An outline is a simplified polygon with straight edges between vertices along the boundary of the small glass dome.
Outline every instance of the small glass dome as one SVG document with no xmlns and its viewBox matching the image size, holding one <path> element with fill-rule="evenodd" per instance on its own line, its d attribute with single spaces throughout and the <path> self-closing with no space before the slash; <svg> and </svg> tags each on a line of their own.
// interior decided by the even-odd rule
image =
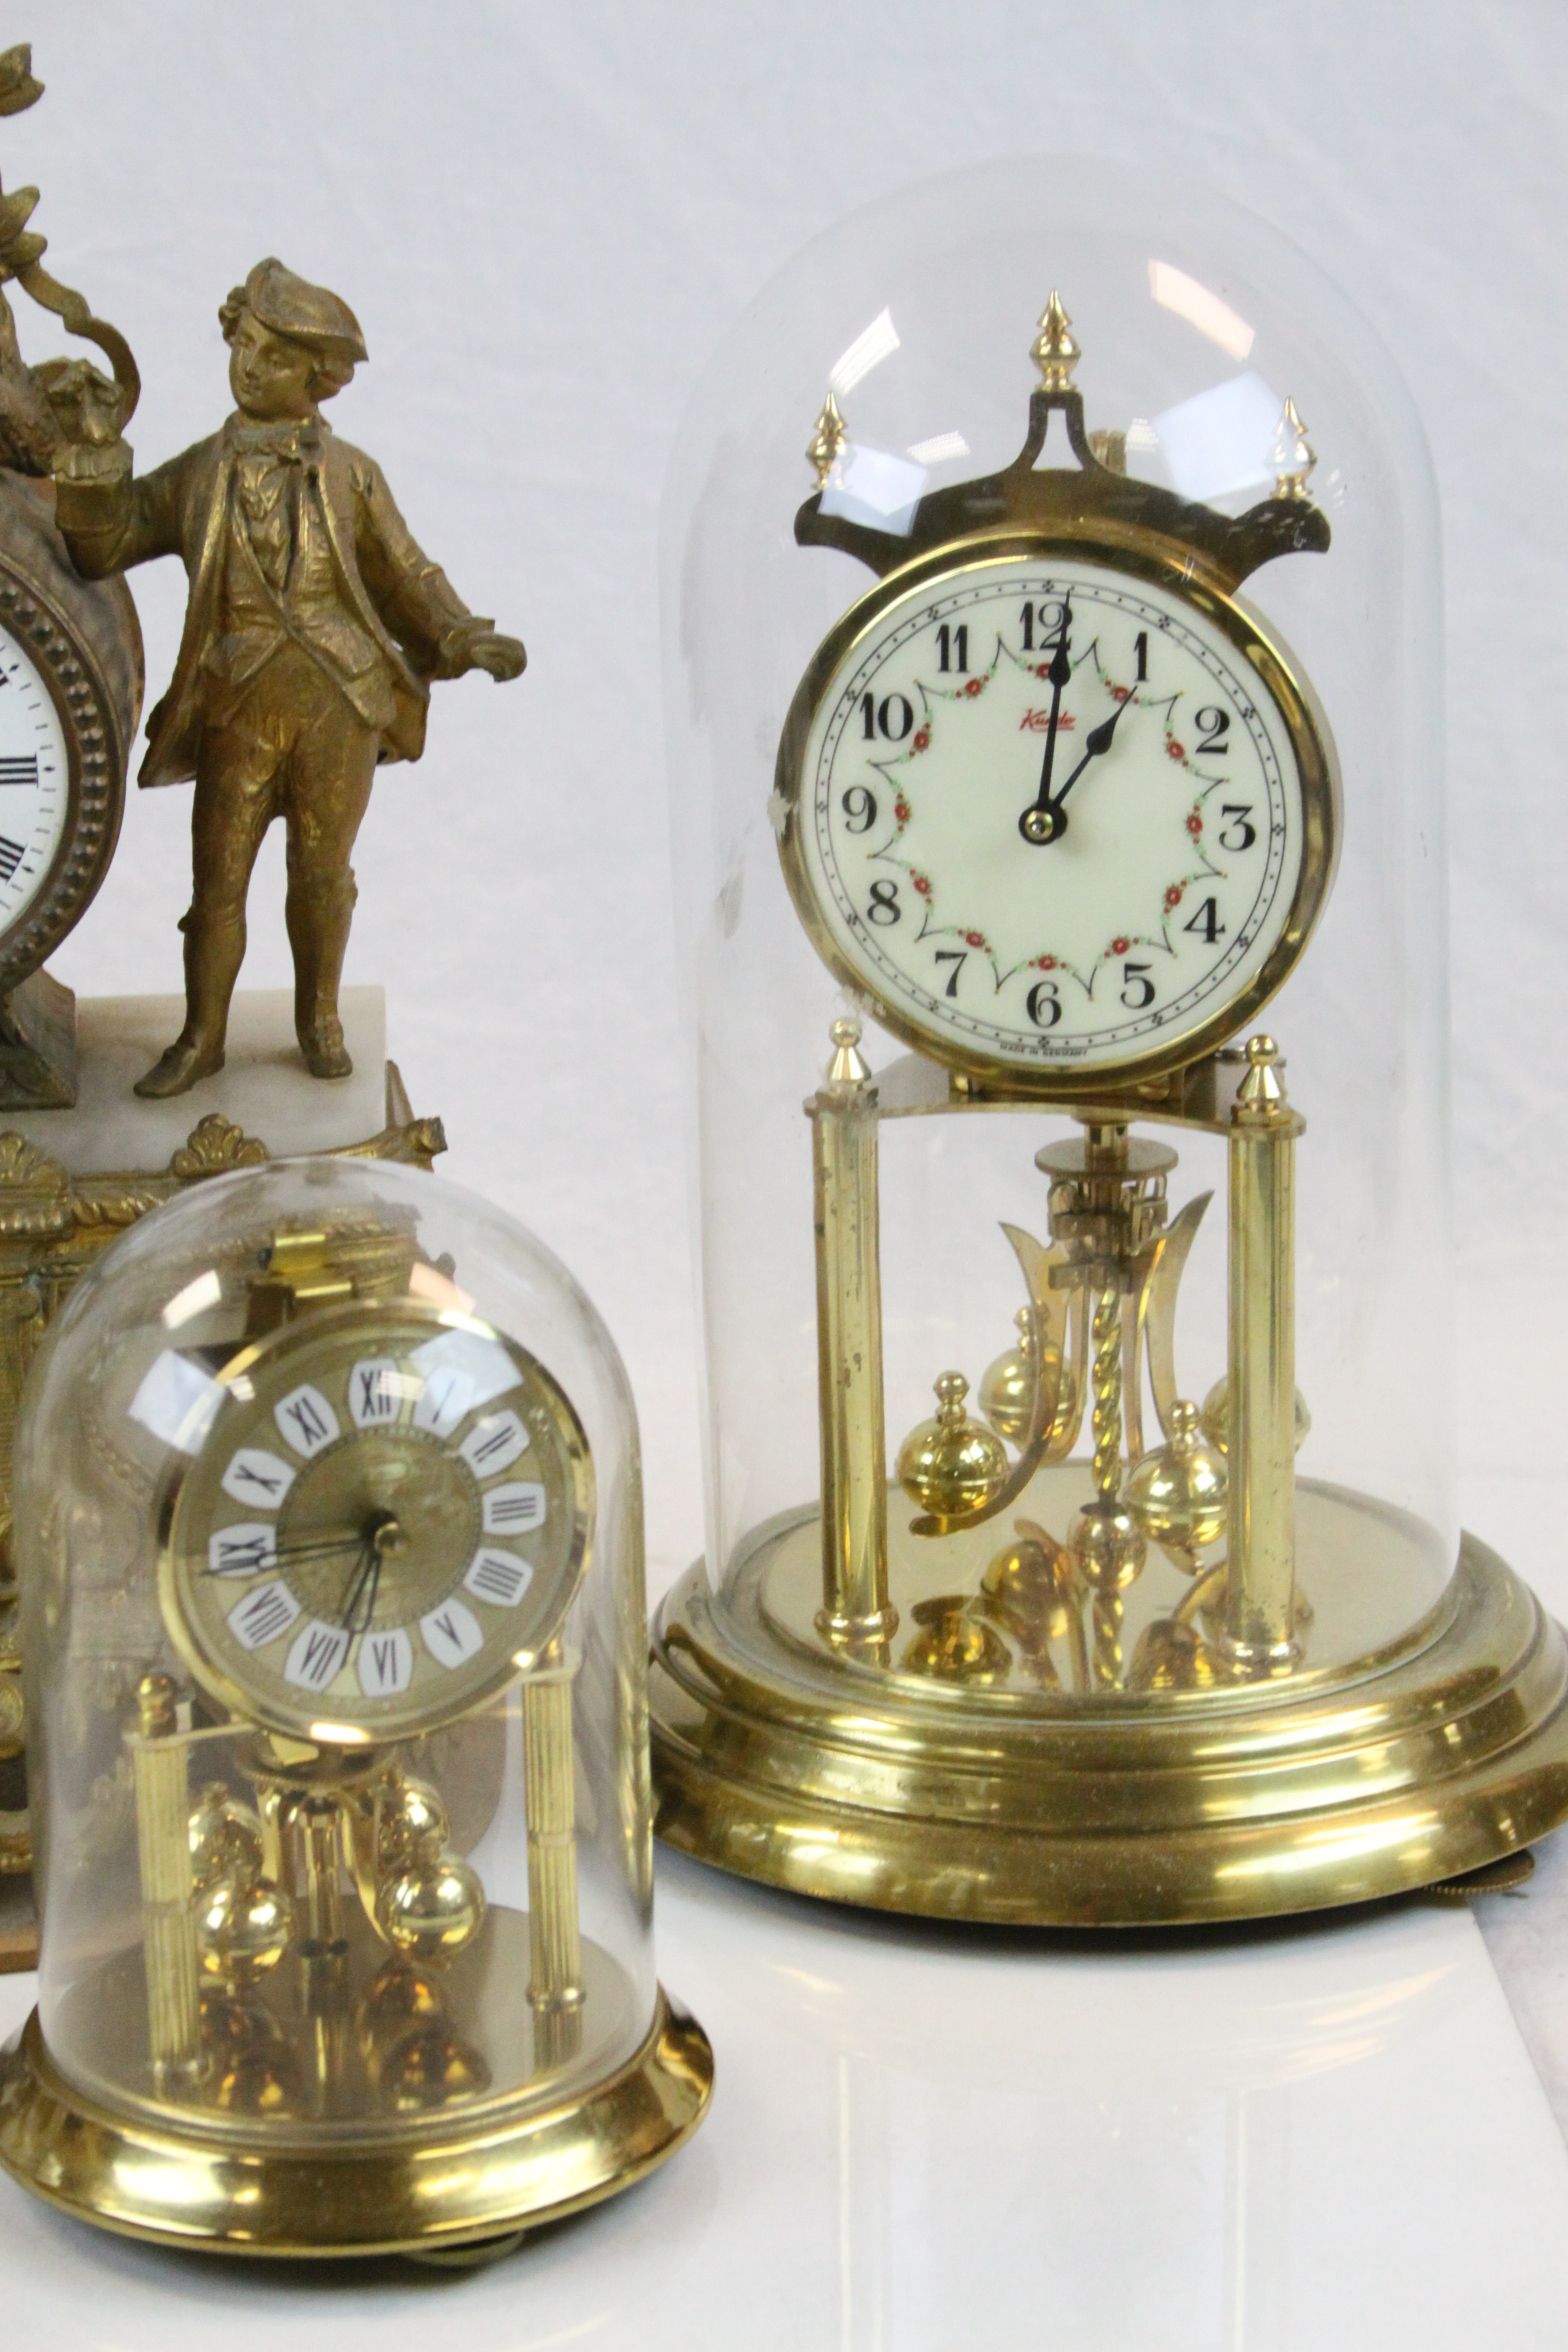
<svg viewBox="0 0 1568 2352">
<path fill-rule="evenodd" d="M 1343 1898 L 1421 1871 L 1420 1837 L 1365 1871 L 1249 1877 L 1232 1855 L 1150 1887 L 1070 1895 L 1014 1800 L 977 1778 L 945 1860 L 932 1827 L 1006 1723 L 1043 1789 L 1055 1725 L 1145 1718 L 1155 1704 L 1231 1724 L 1418 1654 L 1456 1609 L 1441 642 L 1435 501 L 1419 419 L 1378 334 L 1289 241 L 1220 200 L 1079 158 L 1002 163 L 907 189 L 822 236 L 774 279 L 707 368 L 680 435 L 664 517 L 667 681 L 678 925 L 693 1042 L 708 1482 L 706 1562 L 667 1604 L 653 1695 L 662 1828 L 696 1852 L 827 1894 L 995 1916 L 1185 1916 Z M 925 1796 L 892 1763 L 930 1749 Z M 1004 1815 L 1013 1861 L 985 1849 Z M 1200 1821 L 1225 1806 L 1193 1784 Z"/>
<path fill-rule="evenodd" d="M 653 1971 L 640 1474 L 635 1421 L 623 1369 L 603 1323 L 559 1263 L 509 1217 L 443 1179 L 369 1159 L 288 1161 L 207 1183 L 137 1224 L 78 1286 L 30 1377 L 18 1445 L 16 1525 L 35 1795 L 42 1950 L 38 2013 L 9 2065 L 32 2093 L 31 2138 L 11 2127 L 0 2154 L 37 2186 L 39 2121 L 86 2103 L 168 2160 L 72 2185 L 80 2210 L 151 2234 L 268 2252 L 355 2251 L 485 2238 L 606 2193 L 684 2137 L 706 2101 L 706 2043 L 662 1997 Z M 246 2205 L 257 2152 L 277 2159 Z M 649 2080 L 671 2094 L 651 2115 Z"/>
</svg>

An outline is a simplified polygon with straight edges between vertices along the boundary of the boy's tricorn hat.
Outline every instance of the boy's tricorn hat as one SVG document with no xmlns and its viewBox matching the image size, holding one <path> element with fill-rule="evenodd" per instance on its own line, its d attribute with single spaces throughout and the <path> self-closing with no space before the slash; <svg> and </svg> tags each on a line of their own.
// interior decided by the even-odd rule
<svg viewBox="0 0 1568 2352">
<path fill-rule="evenodd" d="M 335 294 L 298 276 L 273 256 L 255 265 L 233 299 L 242 300 L 260 324 L 279 334 L 318 349 L 331 358 L 361 363 L 368 358 L 360 324 L 349 306 Z"/>
</svg>

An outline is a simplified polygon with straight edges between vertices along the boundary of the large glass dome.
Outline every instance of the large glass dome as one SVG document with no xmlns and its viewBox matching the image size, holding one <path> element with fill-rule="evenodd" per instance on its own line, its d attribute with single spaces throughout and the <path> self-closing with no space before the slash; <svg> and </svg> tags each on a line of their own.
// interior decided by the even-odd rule
<svg viewBox="0 0 1568 2352">
<path fill-rule="evenodd" d="M 799 1704 L 882 1726 L 871 1746 L 986 1739 L 999 1721 L 1048 1744 L 1055 1725 L 1144 1720 L 1155 1702 L 1234 1724 L 1424 1655 L 1457 1611 L 1439 584 L 1434 494 L 1418 417 L 1377 332 L 1285 238 L 1228 205 L 1078 159 L 1003 163 L 908 190 L 822 237 L 772 282 L 705 372 L 681 434 L 664 519 L 670 763 L 679 928 L 694 1060 L 708 1479 L 706 1564 L 668 1607 L 654 1709 L 668 1834 L 758 1874 L 911 1907 L 1048 1917 L 1075 1908 L 1021 1862 L 1004 1900 L 983 1857 L 889 1861 L 852 1766 L 811 1782 L 820 1806 L 794 1844 L 782 1788 L 807 1771 L 783 1727 Z M 1170 1893 L 1174 1915 L 1324 1900 L 1322 1875 L 1280 1872 Z M 757 1675 L 771 1732 L 740 1745 L 715 1711 Z M 1399 1858 L 1339 1873 L 1341 1898 L 1426 1867 L 1417 1831 Z M 1104 1888 L 1080 1915 L 1157 1915 L 1156 1897 Z M 1137 1524 L 1085 1535 L 1088 1506 Z"/>
</svg>

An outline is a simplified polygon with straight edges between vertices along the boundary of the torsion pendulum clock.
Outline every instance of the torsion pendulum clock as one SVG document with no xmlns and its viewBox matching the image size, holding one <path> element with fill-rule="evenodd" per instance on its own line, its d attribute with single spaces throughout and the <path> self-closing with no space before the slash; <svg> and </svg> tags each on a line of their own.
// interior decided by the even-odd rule
<svg viewBox="0 0 1568 2352">
<path fill-rule="evenodd" d="M 0 2164 L 47 2202 L 115 2231 L 200 2250 L 278 2257 L 386 2254 L 464 2263 L 509 2250 L 526 2231 L 626 2188 L 680 2147 L 706 2111 L 712 2060 L 700 2025 L 666 1999 L 653 1972 L 640 1475 L 628 1386 L 607 1331 L 561 1267 L 505 1214 L 427 1172 L 321 1156 L 218 1177 L 148 1215 L 79 1284 L 40 1357 L 22 1434 L 18 1494 L 30 1694 L 44 1762 L 38 1808 L 43 1934 L 37 2010 L 0 2058 Z"/>
<path fill-rule="evenodd" d="M 797 264 L 736 339 L 709 397 L 750 414 L 758 450 L 716 433 L 708 464 L 689 453 L 671 678 L 678 837 L 691 864 L 681 915 L 695 963 L 712 1501 L 709 1560 L 672 1594 L 656 1627 L 655 1750 L 663 1835 L 713 1862 L 810 1893 L 947 1916 L 1091 1924 L 1221 1919 L 1366 1899 L 1482 1865 L 1549 1827 L 1568 1807 L 1563 1639 L 1508 1567 L 1450 1524 L 1441 1317 L 1441 978 L 1418 1011 L 1412 968 L 1441 951 L 1440 806 L 1409 684 L 1431 695 L 1437 643 L 1409 568 L 1428 520 L 1399 436 L 1420 440 L 1386 360 L 1259 230 L 1233 276 L 1126 209 L 1087 224 L 1082 203 L 1034 243 L 1084 269 L 1078 323 L 1053 292 L 1037 322 L 1032 392 L 1000 337 L 999 293 L 1021 281 L 1025 238 L 1000 239 L 995 267 L 914 284 L 912 223 L 871 215 Z M 773 417 L 745 377 L 761 350 L 873 286 L 881 237 L 884 308 L 845 342 L 807 450 L 819 487 L 795 516 L 793 563 L 831 571 L 841 611 L 823 627 L 770 528 L 747 591 L 740 549 L 775 481 Z M 998 469 L 976 463 L 968 351 L 989 354 L 983 426 L 1016 401 L 1023 447 Z M 778 656 L 753 665 L 750 741 L 729 663 L 766 600 Z M 1134 412 L 1098 409 L 1094 319 Z M 911 212 L 940 246 L 959 232 L 929 194 Z M 793 1139 L 763 1096 L 797 1078 Z M 756 747 L 768 709 L 777 756 L 764 782 Z M 817 976 L 779 920 L 785 891 Z M 961 225 L 979 181 L 947 184 Z"/>
</svg>

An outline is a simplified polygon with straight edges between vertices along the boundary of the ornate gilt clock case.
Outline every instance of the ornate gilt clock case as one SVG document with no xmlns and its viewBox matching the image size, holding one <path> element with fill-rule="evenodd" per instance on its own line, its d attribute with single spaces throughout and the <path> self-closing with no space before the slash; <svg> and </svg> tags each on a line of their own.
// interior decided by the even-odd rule
<svg viewBox="0 0 1568 2352">
<path fill-rule="evenodd" d="M 669 726 L 678 904 L 692 1038 L 708 1457 L 707 1550 L 656 1619 L 653 1703 L 660 1832 L 710 1861 L 807 1892 L 945 1916 L 1086 1923 L 1222 1919 L 1366 1898 L 1467 1870 L 1523 1844 L 1568 1810 L 1564 1643 L 1521 1582 L 1457 1522 L 1439 590 L 1435 504 L 1417 414 L 1377 333 L 1291 244 L 1225 205 L 1081 164 L 1017 164 L 930 183 L 821 238 L 773 283 L 708 369 L 681 438 L 665 516 Z"/>
<path fill-rule="evenodd" d="M 207 2250 L 293 2256 L 490 2250 L 635 2181 L 681 2144 L 705 2112 L 712 2066 L 702 2029 L 664 1996 L 653 1969 L 640 1473 L 625 1373 L 601 1320 L 558 1263 L 510 1218 L 437 1176 L 373 1162 L 316 1157 L 218 1177 L 140 1221 L 76 1286 L 33 1370 L 19 1439 L 17 1512 L 42 1929 L 38 2008 L 0 2062 L 0 2162 L 43 2197 L 114 2230 Z"/>
</svg>

